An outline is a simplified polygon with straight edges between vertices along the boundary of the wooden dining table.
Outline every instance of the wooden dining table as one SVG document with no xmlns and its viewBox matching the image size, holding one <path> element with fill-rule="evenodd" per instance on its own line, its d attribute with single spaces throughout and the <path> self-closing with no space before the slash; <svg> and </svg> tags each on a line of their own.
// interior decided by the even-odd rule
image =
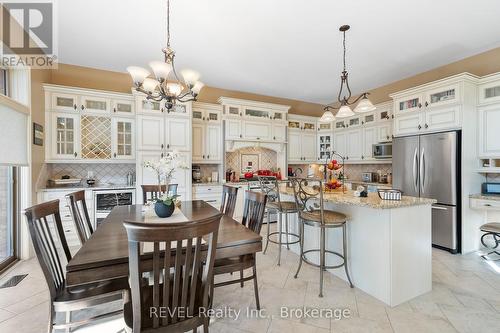
<svg viewBox="0 0 500 333">
<path fill-rule="evenodd" d="M 126 230 L 123 225 L 123 221 L 134 221 L 145 222 L 145 210 L 143 205 L 131 205 L 127 206 L 118 206 L 114 208 L 92 235 L 82 246 L 69 262 L 66 267 L 66 282 L 68 287 L 104 281 L 128 276 L 129 268 L 128 242 Z M 226 215 L 222 215 L 219 228 L 216 252 L 216 258 L 220 259 L 255 253 L 262 251 L 262 237 Z M 213 217 L 220 214 L 218 210 L 201 200 L 181 202 L 180 210 L 190 222 Z"/>
</svg>

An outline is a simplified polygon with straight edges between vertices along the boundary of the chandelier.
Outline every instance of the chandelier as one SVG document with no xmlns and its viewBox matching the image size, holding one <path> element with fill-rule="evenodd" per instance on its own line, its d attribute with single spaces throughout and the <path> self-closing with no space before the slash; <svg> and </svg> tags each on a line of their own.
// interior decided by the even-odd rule
<svg viewBox="0 0 500 333">
<path fill-rule="evenodd" d="M 164 61 L 153 61 L 149 63 L 155 77 L 151 79 L 149 71 L 141 67 L 133 66 L 127 67 L 127 70 L 130 74 L 133 80 L 135 90 L 142 93 L 146 94 L 148 100 L 159 101 L 165 100 L 165 106 L 167 110 L 172 109 L 177 102 L 183 102 L 196 101 L 197 96 L 204 85 L 199 79 L 200 74 L 192 70 L 182 70 L 179 77 L 176 71 L 174 63 L 175 52 L 170 45 L 170 1 L 167 0 L 167 45 L 162 51 L 164 54 Z"/>
<path fill-rule="evenodd" d="M 352 101 L 350 101 L 352 95 L 348 80 L 348 73 L 346 67 L 346 46 L 345 37 L 346 31 L 350 29 L 350 25 L 342 25 L 339 29 L 343 34 L 343 70 L 341 76 L 341 84 L 337 99 L 340 104 L 340 108 L 336 108 L 328 105 L 324 107 L 324 113 L 320 119 L 323 122 L 329 122 L 335 120 L 335 117 L 330 110 L 334 109 L 338 109 L 336 116 L 339 118 L 343 118 L 353 116 L 354 112 L 361 113 L 374 111 L 376 108 L 367 97 L 370 93 L 366 92 L 362 93 L 359 97 Z M 358 102 L 359 101 L 353 112 L 350 106 Z M 343 95 L 344 87 L 347 91 L 347 95 Z"/>
</svg>

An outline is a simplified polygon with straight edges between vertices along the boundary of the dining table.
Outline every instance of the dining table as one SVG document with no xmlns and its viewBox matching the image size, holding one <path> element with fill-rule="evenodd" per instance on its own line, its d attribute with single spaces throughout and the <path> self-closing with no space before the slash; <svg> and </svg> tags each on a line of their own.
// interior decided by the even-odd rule
<svg viewBox="0 0 500 333">
<path fill-rule="evenodd" d="M 122 222 L 127 221 L 150 223 L 158 223 L 158 219 L 146 219 L 146 211 L 152 208 L 141 205 L 115 206 L 110 213 L 82 246 L 68 263 L 66 267 L 66 283 L 68 287 L 111 280 L 129 276 L 129 257 L 127 232 Z M 216 259 L 221 259 L 256 253 L 262 251 L 262 237 L 229 216 L 222 215 L 219 227 L 216 251 Z M 179 209 L 188 221 L 195 221 L 207 219 L 221 214 L 218 210 L 202 200 L 182 201 Z M 168 218 L 164 221 L 169 223 Z"/>
</svg>

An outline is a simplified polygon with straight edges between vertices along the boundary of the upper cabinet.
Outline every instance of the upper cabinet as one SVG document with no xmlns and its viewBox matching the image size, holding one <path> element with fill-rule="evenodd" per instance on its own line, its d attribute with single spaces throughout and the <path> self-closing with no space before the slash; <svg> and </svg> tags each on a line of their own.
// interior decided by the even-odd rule
<svg viewBox="0 0 500 333">
<path fill-rule="evenodd" d="M 478 95 L 478 103 L 481 105 L 496 103 L 500 103 L 500 74 L 490 75 L 485 77 L 481 79 L 477 89 Z"/>
<path fill-rule="evenodd" d="M 289 106 L 245 100 L 224 97 L 220 97 L 219 102 L 223 108 L 222 114 L 225 125 L 225 131 L 224 136 L 225 140 L 241 140 L 275 142 L 284 142 L 287 140 L 286 135 L 286 128 L 287 114 Z"/>
<path fill-rule="evenodd" d="M 192 128 L 192 157 L 193 163 L 202 164 L 222 164 L 222 122 L 221 118 L 222 114 L 222 108 L 219 104 L 214 104 L 195 102 L 193 104 L 192 119 L 193 123 Z M 235 119 L 232 121 L 240 122 L 240 120 Z M 238 129 L 239 134 L 240 129 Z"/>
<path fill-rule="evenodd" d="M 394 104 L 394 126 L 393 131 L 395 136 L 409 135 L 449 130 L 460 129 L 462 126 L 464 105 L 471 106 L 475 106 L 477 77 L 469 74 L 465 73 L 396 93 L 389 95 L 393 98 Z"/>
<path fill-rule="evenodd" d="M 132 95 L 52 85 L 44 85 L 45 95 L 46 123 L 45 121 L 47 146 L 46 153 L 46 161 L 98 161 L 133 160 L 135 156 L 135 115 L 134 101 Z"/>
</svg>

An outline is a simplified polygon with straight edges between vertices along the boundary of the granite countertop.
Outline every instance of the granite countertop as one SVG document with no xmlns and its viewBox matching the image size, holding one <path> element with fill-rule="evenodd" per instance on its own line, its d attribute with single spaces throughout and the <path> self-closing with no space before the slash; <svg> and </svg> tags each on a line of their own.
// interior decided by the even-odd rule
<svg viewBox="0 0 500 333">
<path fill-rule="evenodd" d="M 193 181 L 192 186 L 221 186 L 224 184 L 221 182 L 204 182 L 194 183 Z"/>
<path fill-rule="evenodd" d="M 345 194 L 340 190 L 336 190 L 335 192 L 324 192 L 324 200 L 331 203 L 365 207 L 377 209 L 390 209 L 423 205 L 431 205 L 438 201 L 434 199 L 422 198 L 407 196 L 403 196 L 401 201 L 381 200 L 377 193 L 368 193 L 368 197 L 363 198 L 354 196 L 354 191 L 347 190 Z M 283 186 L 279 188 L 281 193 L 289 195 L 293 195 L 293 189 L 288 187 Z"/>
<path fill-rule="evenodd" d="M 136 187 L 135 185 L 117 184 L 97 184 L 96 186 L 92 186 L 92 187 L 86 185 L 72 186 L 45 187 L 37 190 L 39 192 L 65 191 L 91 190 L 104 190 L 127 189 L 135 189 Z"/>
<path fill-rule="evenodd" d="M 366 185 L 371 185 L 385 187 L 391 187 L 392 189 L 392 184 L 390 183 L 369 182 L 365 182 L 361 180 L 357 180 L 347 179 L 344 181 L 347 183 L 361 184 Z"/>
<path fill-rule="evenodd" d="M 474 199 L 491 200 L 500 201 L 500 195 L 488 195 L 482 194 L 478 193 L 480 194 L 473 194 L 469 195 L 469 198 Z"/>
</svg>

